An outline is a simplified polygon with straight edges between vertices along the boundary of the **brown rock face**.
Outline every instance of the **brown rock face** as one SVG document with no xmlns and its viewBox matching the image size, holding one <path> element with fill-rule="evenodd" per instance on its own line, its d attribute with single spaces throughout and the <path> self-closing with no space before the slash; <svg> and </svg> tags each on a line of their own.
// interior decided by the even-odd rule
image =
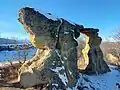
<svg viewBox="0 0 120 90">
<path fill-rule="evenodd" d="M 103 54 L 100 48 L 101 41 L 102 41 L 101 37 L 98 36 L 98 31 L 100 30 L 96 29 L 97 30 L 90 28 L 92 29 L 86 28 L 87 29 L 83 29 L 85 30 L 81 32 L 84 33 L 86 36 L 86 46 L 84 50 L 83 51 L 83 55 L 85 59 L 85 60 L 89 61 L 89 63 L 85 70 L 85 73 L 88 74 L 100 74 L 105 73 L 110 71 L 109 67 L 108 66 L 104 60 L 103 58 Z"/>
<path fill-rule="evenodd" d="M 58 90 L 58 89 L 65 90 L 68 88 L 71 88 L 75 87 L 77 82 L 79 73 L 78 74 L 77 61 L 77 48 L 76 50 L 77 44 L 75 38 L 79 37 L 80 33 L 80 29 L 83 29 L 83 26 L 77 25 L 76 24 L 74 25 L 63 19 L 53 18 L 52 19 L 50 14 L 46 15 L 40 12 L 40 13 L 31 8 L 25 7 L 27 8 L 22 8 L 19 13 L 19 20 L 23 25 L 25 29 L 28 33 L 30 35 L 31 41 L 33 45 L 34 46 L 38 48 L 38 50 L 35 57 L 23 64 L 19 71 L 19 77 L 21 85 L 25 87 L 29 87 L 40 84 L 45 84 L 50 86 L 50 90 L 54 87 Z"/>
</svg>

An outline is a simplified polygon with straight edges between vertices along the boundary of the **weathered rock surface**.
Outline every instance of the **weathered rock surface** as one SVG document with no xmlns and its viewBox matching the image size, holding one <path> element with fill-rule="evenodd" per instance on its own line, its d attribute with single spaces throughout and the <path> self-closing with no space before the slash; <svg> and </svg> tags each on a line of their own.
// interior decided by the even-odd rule
<svg viewBox="0 0 120 90">
<path fill-rule="evenodd" d="M 49 89 L 54 86 L 57 90 L 60 89 L 65 90 L 68 88 L 76 87 L 75 86 L 76 84 L 78 79 L 79 71 L 78 73 L 77 62 L 77 48 L 76 50 L 77 44 L 75 38 L 78 38 L 80 34 L 80 29 L 84 29 L 82 25 L 74 25 L 63 19 L 53 18 L 52 19 L 50 14 L 47 15 L 40 12 L 40 13 L 31 8 L 25 7 L 27 8 L 22 8 L 19 13 L 19 20 L 23 25 L 25 29 L 29 34 L 33 45 L 34 46 L 38 48 L 38 50 L 35 57 L 23 64 L 19 71 L 19 76 L 20 82 L 23 87 L 29 87 L 40 84 L 45 84 L 50 86 L 50 88 Z"/>
<path fill-rule="evenodd" d="M 99 31 L 98 29 L 86 28 L 87 29 L 83 29 L 85 30 L 81 32 L 84 33 L 86 36 L 86 45 L 82 52 L 83 52 L 83 55 L 86 61 L 89 61 L 88 65 L 85 70 L 85 73 L 88 74 L 100 74 L 105 73 L 110 71 L 109 67 L 108 66 L 104 60 L 103 58 L 103 54 L 100 48 L 101 41 L 102 41 L 101 37 L 98 36 L 98 31 Z"/>
<path fill-rule="evenodd" d="M 84 51 L 83 49 L 85 59 L 90 61 L 86 69 L 87 74 L 90 73 L 104 73 L 108 71 L 110 71 L 107 65 L 103 59 L 103 55 L 101 50 L 99 46 L 102 40 L 97 34 L 98 31 L 91 29 L 90 30 L 86 29 L 81 25 L 73 24 L 61 18 L 60 19 L 51 17 L 51 14 L 44 14 L 46 13 L 36 11 L 32 8 L 25 7 L 27 8 L 22 8 L 19 13 L 19 19 L 18 19 L 23 25 L 25 29 L 28 33 L 30 36 L 31 43 L 32 43 L 34 47 L 38 48 L 38 50 L 35 56 L 29 61 L 25 62 L 22 66 L 19 71 L 19 76 L 20 84 L 24 87 L 30 87 L 41 84 L 46 84 L 44 85 L 49 86 L 48 90 L 52 90 L 50 89 L 54 87 L 56 88 L 56 90 L 62 89 L 60 90 L 66 90 L 67 88 L 71 88 L 75 87 L 79 77 L 79 75 L 77 63 L 77 50 L 76 48 L 78 44 L 76 40 L 79 36 L 81 32 L 87 35 L 88 40 L 86 40 L 86 46 Z"/>
</svg>

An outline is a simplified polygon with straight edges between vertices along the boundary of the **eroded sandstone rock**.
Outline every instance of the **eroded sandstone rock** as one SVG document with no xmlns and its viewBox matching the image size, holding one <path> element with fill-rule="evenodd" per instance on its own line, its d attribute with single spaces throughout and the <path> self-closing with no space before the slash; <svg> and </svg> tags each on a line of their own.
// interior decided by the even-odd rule
<svg viewBox="0 0 120 90">
<path fill-rule="evenodd" d="M 97 29 L 87 28 L 83 30 L 82 33 L 86 35 L 86 45 L 82 52 L 83 52 L 83 55 L 86 61 L 89 61 L 88 65 L 85 70 L 85 73 L 88 74 L 100 74 L 105 73 L 110 71 L 110 70 L 108 66 L 104 60 L 103 58 L 103 54 L 100 48 L 101 41 L 102 41 L 101 37 L 98 36 L 98 32 L 99 30 Z"/>
<path fill-rule="evenodd" d="M 23 25 L 25 29 L 28 33 L 30 35 L 31 41 L 34 47 L 38 48 L 38 50 L 35 56 L 29 61 L 23 64 L 19 71 L 19 75 L 20 83 L 23 87 L 29 87 L 40 84 L 49 84 L 50 88 L 51 88 L 54 86 L 57 90 L 60 89 L 65 90 L 68 88 L 70 88 L 75 87 L 78 77 L 79 74 L 77 66 L 77 48 L 76 50 L 77 44 L 75 38 L 78 38 L 80 34 L 80 29 L 83 29 L 83 26 L 81 25 L 72 24 L 67 21 L 63 19 L 53 18 L 51 18 L 51 15 L 47 14 L 47 15 L 42 13 L 42 12 L 35 11 L 34 9 L 26 7 L 27 8 L 22 8 L 19 13 L 19 20 Z"/>
<path fill-rule="evenodd" d="M 80 32 L 86 34 L 87 38 L 86 43 L 86 49 L 83 50 L 85 59 L 90 61 L 86 69 L 87 74 L 90 73 L 104 73 L 108 71 L 110 71 L 107 65 L 103 59 L 103 55 L 101 50 L 99 46 L 101 42 L 102 39 L 98 36 L 98 30 L 90 29 L 91 30 L 86 29 L 81 25 L 73 24 L 61 18 L 60 19 L 51 17 L 51 14 L 44 14 L 46 13 L 36 11 L 32 8 L 25 7 L 27 8 L 22 8 L 19 13 L 19 19 L 18 19 L 23 25 L 25 29 L 28 33 L 30 37 L 31 43 L 32 43 L 34 47 L 38 48 L 38 50 L 36 54 L 32 59 L 28 61 L 23 64 L 19 71 L 19 76 L 20 84 L 24 87 L 30 87 L 41 84 L 49 85 L 49 90 L 54 87 L 58 90 L 60 89 L 62 90 L 66 90 L 67 88 L 71 88 L 75 87 L 79 77 L 79 74 L 77 64 L 77 50 L 76 48 L 78 44 L 76 40 L 79 36 Z"/>
</svg>

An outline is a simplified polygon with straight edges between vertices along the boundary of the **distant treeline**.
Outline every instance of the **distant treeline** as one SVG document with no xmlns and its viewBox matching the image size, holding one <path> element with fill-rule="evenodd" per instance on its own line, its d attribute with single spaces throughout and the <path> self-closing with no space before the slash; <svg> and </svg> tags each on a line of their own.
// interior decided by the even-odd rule
<svg viewBox="0 0 120 90">
<path fill-rule="evenodd" d="M 0 38 L 0 44 L 15 44 L 15 43 L 19 44 L 23 44 L 24 42 L 26 40 L 28 42 L 30 41 L 28 40 L 25 39 L 25 40 L 19 40 L 15 38 L 14 39 L 4 38 Z"/>
<path fill-rule="evenodd" d="M 24 45 L 20 44 L 17 45 L 13 44 L 8 44 L 4 45 L 6 44 L 1 44 L 0 47 L 0 51 L 6 51 L 19 50 L 23 50 L 32 48 L 34 47 L 30 44 L 22 44 Z"/>
<path fill-rule="evenodd" d="M 13 39 L 1 38 L 0 39 L 0 44 L 13 44 L 17 41 L 19 43 L 21 42 L 18 41 Z"/>
</svg>

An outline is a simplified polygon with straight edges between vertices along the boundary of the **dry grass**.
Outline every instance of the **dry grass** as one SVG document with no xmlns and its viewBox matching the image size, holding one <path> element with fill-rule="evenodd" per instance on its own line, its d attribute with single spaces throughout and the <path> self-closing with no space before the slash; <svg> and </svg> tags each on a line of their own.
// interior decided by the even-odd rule
<svg viewBox="0 0 120 90">
<path fill-rule="evenodd" d="M 1 70 L 3 71 L 1 72 L 0 73 L 4 73 L 3 74 L 2 80 L 0 80 L 0 90 L 42 90 L 39 88 L 43 88 L 43 85 L 39 85 L 29 88 L 24 89 L 24 88 L 21 87 L 19 82 L 18 79 L 18 71 L 21 66 L 19 63 L 13 63 L 15 64 L 10 65 L 12 64 L 3 65 L 5 66 L 0 67 L 0 71 Z"/>
<path fill-rule="evenodd" d="M 0 90 L 22 90 L 20 88 L 16 88 L 16 85 L 13 84 L 12 83 L 10 83 L 11 82 L 15 80 L 17 80 L 18 77 L 18 70 L 20 68 L 20 64 L 19 63 L 15 63 L 11 65 L 11 64 L 4 64 L 3 66 L 0 67 L 0 70 L 1 72 L 0 72 L 1 76 L 0 77 L 1 80 L 0 80 Z M 21 85 L 17 85 L 17 87 Z M 8 82 L 9 82 L 9 83 Z"/>
</svg>

